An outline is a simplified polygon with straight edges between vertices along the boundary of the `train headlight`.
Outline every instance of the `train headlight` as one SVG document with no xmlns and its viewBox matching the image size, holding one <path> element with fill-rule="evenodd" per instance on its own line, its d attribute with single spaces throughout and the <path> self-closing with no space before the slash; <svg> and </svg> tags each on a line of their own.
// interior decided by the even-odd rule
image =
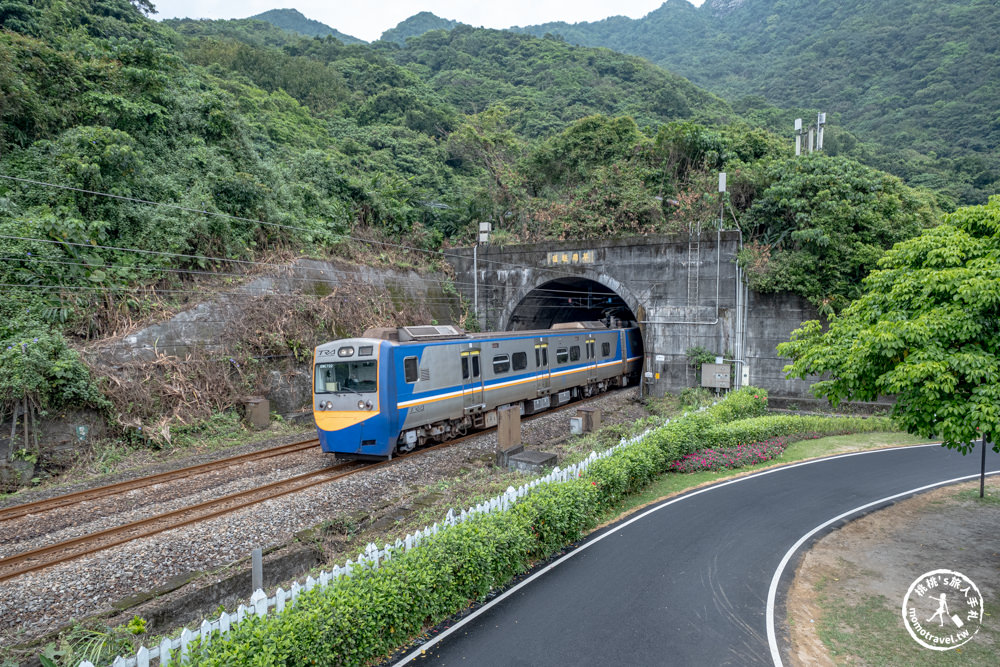
<svg viewBox="0 0 1000 667">
<path fill-rule="evenodd" d="M 333 408 L 333 405 L 332 401 L 327 401 L 325 405 L 325 407 L 328 411 L 329 410 Z"/>
<path fill-rule="evenodd" d="M 365 405 L 368 410 L 372 410 L 373 409 L 373 405 L 371 401 L 367 401 Z"/>
<path fill-rule="evenodd" d="M 365 407 L 365 401 L 363 400 L 359 400 L 357 406 L 358 404 L 358 409 L 364 409 Z"/>
</svg>

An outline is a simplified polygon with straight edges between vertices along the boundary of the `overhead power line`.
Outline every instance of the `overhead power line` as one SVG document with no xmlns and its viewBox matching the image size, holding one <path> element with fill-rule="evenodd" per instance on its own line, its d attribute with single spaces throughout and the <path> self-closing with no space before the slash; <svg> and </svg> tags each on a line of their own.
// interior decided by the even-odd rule
<svg viewBox="0 0 1000 667">
<path fill-rule="evenodd" d="M 185 212 L 212 216 L 276 228 L 302 232 L 312 235 L 326 234 L 334 238 L 422 253 L 434 256 L 469 260 L 465 255 L 439 250 L 429 250 L 409 245 L 363 238 L 327 230 L 314 229 L 257 219 L 243 217 L 205 209 L 198 209 L 175 204 L 120 195 L 31 179 L 0 174 L 0 179 L 81 193 L 135 203 L 161 207 Z M 490 258 L 485 252 L 478 260 L 484 263 L 554 274 L 561 278 L 568 277 L 561 270 L 548 267 L 532 266 Z M 257 262 L 224 258 L 213 258 L 202 256 L 124 248 L 106 247 L 109 249 L 167 256 L 253 264 Z M 630 282 L 637 283 L 654 283 L 659 281 L 638 279 Z M 632 244 L 618 247 L 639 247 L 648 244 Z M 582 265 L 588 268 L 600 268 L 600 264 Z M 75 244 L 64 242 L 73 245 L 92 247 L 87 244 Z M 580 245 L 590 243 L 584 239 Z M 45 239 L 34 239 L 40 241 L 52 242 Z M 0 238 L 18 238 L 1 236 Z"/>
<path fill-rule="evenodd" d="M 33 256 L 29 257 L 0 257 L 0 261 L 7 262 L 37 263 L 67 266 L 74 266 L 105 270 L 121 269 L 187 275 L 199 275 L 253 279 L 255 274 L 229 272 L 214 270 L 180 269 L 145 265 L 93 264 L 85 262 L 74 262 L 49 258 Z M 321 282 L 332 285 L 346 285 L 371 286 L 373 283 L 351 279 L 346 279 L 335 270 L 313 267 L 294 267 L 289 264 L 271 264 L 259 263 L 264 266 L 271 266 L 294 271 L 318 271 L 328 275 L 332 274 L 338 276 L 335 281 L 299 276 L 279 276 L 282 281 L 311 284 Z M 593 290 L 572 290 L 540 287 L 533 291 L 582 297 L 594 294 Z M 453 285 L 472 286 L 472 281 L 438 280 L 437 284 L 449 282 Z M 420 280 L 427 282 L 436 282 L 421 276 Z M 89 246 L 82 244 L 88 247 L 102 248 L 105 246 Z M 45 239 L 38 239 L 49 243 Z M 9 238 L 1 235 L 0 238 Z"/>
</svg>

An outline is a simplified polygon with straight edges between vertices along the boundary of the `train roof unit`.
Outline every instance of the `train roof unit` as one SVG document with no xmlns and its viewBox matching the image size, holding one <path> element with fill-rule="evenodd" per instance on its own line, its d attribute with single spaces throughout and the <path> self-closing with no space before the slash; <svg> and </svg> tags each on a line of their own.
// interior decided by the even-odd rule
<svg viewBox="0 0 1000 667">
<path fill-rule="evenodd" d="M 606 330 L 610 327 L 604 322 L 598 321 L 577 321 L 553 324 L 550 329 L 508 331 L 504 332 L 468 332 L 454 325 L 419 325 L 400 327 L 381 327 L 371 328 L 362 333 L 361 339 L 390 341 L 394 343 L 429 342 L 466 339 L 470 340 L 502 337 L 549 334 L 553 331 L 565 332 L 593 330 Z M 615 321 L 618 326 L 636 326 L 631 322 Z"/>
</svg>

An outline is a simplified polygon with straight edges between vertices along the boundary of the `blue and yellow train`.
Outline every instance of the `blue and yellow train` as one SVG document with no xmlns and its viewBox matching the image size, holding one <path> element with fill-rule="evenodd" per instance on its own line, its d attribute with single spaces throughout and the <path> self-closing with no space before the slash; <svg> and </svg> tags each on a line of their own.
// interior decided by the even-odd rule
<svg viewBox="0 0 1000 667">
<path fill-rule="evenodd" d="M 519 405 L 522 414 L 532 414 L 638 380 L 642 365 L 642 344 L 639 329 L 628 324 L 609 328 L 598 321 L 560 324 L 550 330 L 491 333 L 467 333 L 450 326 L 424 326 L 367 330 L 362 337 L 325 343 L 315 349 L 313 410 L 322 449 L 344 459 L 382 460 L 430 442 L 443 442 L 475 430 L 497 425 L 497 407 Z"/>
</svg>

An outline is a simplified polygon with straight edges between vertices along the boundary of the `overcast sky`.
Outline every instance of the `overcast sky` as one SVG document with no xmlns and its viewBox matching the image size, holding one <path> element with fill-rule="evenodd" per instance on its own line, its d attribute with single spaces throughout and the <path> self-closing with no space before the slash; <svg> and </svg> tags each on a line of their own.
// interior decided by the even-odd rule
<svg viewBox="0 0 1000 667">
<path fill-rule="evenodd" d="M 616 14 L 639 18 L 661 6 L 664 0 L 536 0 L 496 0 L 488 2 L 472 0 L 360 0 L 348 1 L 334 0 L 152 0 L 158 11 L 152 18 L 198 18 L 221 19 L 246 18 L 271 9 L 294 8 L 309 18 L 323 23 L 343 33 L 368 41 L 375 41 L 385 31 L 421 11 L 429 11 L 440 17 L 473 25 L 494 28 L 531 25 L 555 21 L 578 22 L 600 20 Z M 688 0 L 698 6 L 705 0 Z"/>
</svg>

